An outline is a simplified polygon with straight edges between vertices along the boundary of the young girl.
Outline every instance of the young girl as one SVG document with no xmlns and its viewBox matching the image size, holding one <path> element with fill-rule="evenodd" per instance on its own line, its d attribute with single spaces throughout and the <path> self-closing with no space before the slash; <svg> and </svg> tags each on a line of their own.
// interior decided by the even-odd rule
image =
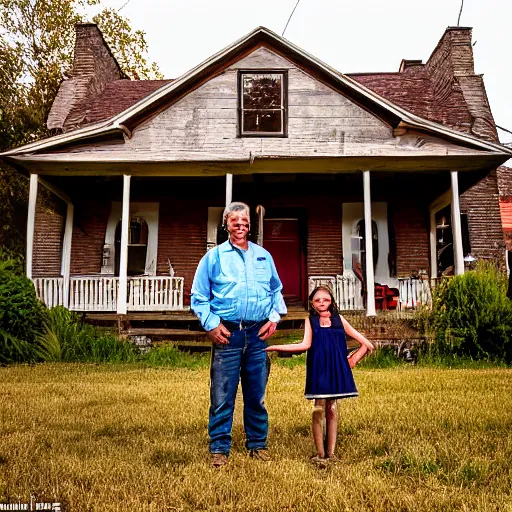
<svg viewBox="0 0 512 512">
<path fill-rule="evenodd" d="M 339 313 L 332 294 L 327 287 L 319 286 L 309 295 L 309 305 L 310 317 L 306 320 L 303 342 L 296 344 L 268 346 L 267 351 L 300 352 L 307 350 L 305 398 L 315 400 L 312 424 L 313 436 L 317 452 L 312 461 L 319 464 L 325 464 L 326 460 L 334 458 L 337 429 L 337 420 L 336 399 L 358 396 L 351 370 L 368 350 L 373 351 L 375 346 L 352 327 Z M 361 346 L 347 358 L 346 334 L 355 339 Z M 323 426 L 324 418 L 326 422 L 325 437 Z"/>
</svg>

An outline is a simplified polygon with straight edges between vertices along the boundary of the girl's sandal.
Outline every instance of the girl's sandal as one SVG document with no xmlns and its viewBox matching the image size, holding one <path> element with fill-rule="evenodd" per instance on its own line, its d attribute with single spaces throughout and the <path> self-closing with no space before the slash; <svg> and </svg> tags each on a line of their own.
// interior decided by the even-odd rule
<svg viewBox="0 0 512 512">
<path fill-rule="evenodd" d="M 320 468 L 325 468 L 327 467 L 328 459 L 323 458 L 317 455 L 313 456 L 312 456 L 310 460 L 313 464 Z"/>
</svg>

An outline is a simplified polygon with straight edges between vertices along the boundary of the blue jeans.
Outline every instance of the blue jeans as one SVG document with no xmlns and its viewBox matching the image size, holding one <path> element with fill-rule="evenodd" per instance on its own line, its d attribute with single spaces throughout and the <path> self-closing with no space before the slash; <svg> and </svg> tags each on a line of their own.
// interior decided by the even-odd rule
<svg viewBox="0 0 512 512">
<path fill-rule="evenodd" d="M 229 454 L 232 440 L 231 432 L 236 395 L 239 382 L 241 380 L 244 403 L 244 426 L 246 437 L 246 448 L 250 450 L 266 448 L 266 443 L 268 431 L 268 414 L 264 404 L 264 398 L 268 374 L 267 355 L 265 351 L 267 344 L 258 337 L 258 331 L 267 320 L 253 324 L 243 330 L 233 330 L 228 345 L 212 344 L 212 352 L 210 374 L 210 405 L 208 431 L 210 439 L 210 452 Z"/>
</svg>

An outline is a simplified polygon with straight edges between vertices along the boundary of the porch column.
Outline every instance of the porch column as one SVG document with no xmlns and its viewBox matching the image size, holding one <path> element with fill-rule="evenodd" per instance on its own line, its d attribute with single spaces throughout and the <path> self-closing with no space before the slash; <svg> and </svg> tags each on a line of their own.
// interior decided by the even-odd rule
<svg viewBox="0 0 512 512">
<path fill-rule="evenodd" d="M 373 255 L 373 242 L 372 225 L 371 202 L 370 179 L 370 171 L 363 171 L 364 203 L 365 233 L 366 276 L 367 300 L 367 316 L 376 316 L 375 303 L 375 285 L 374 278 Z"/>
<path fill-rule="evenodd" d="M 32 279 L 33 256 L 33 250 L 35 226 L 35 219 L 38 185 L 38 174 L 31 174 L 30 177 L 29 198 L 28 211 L 26 245 L 26 276 L 30 279 Z"/>
<path fill-rule="evenodd" d="M 262 205 L 258 205 L 256 208 L 256 213 L 258 217 L 258 227 L 257 244 L 263 247 L 263 242 L 264 232 L 263 234 L 264 227 L 264 223 L 265 209 Z"/>
<path fill-rule="evenodd" d="M 233 176 L 231 173 L 227 173 L 226 176 L 226 208 L 232 201 L 232 190 Z"/>
<path fill-rule="evenodd" d="M 66 221 L 63 242 L 63 247 L 61 268 L 61 272 L 63 276 L 64 285 L 63 290 L 63 305 L 69 309 L 70 270 L 72 236 L 73 225 L 74 207 L 72 203 L 68 202 L 67 207 Z"/>
<path fill-rule="evenodd" d="M 123 192 L 122 215 L 121 237 L 120 252 L 119 283 L 117 309 L 117 314 L 127 314 L 127 275 L 128 253 L 128 234 L 130 218 L 130 182 L 131 176 L 127 175 L 123 175 Z"/>
<path fill-rule="evenodd" d="M 453 246 L 454 258 L 454 274 L 459 275 L 464 274 L 464 269 L 462 235 L 460 211 L 458 180 L 458 175 L 457 171 L 451 171 L 451 201 L 452 205 L 451 209 L 452 219 Z"/>
<path fill-rule="evenodd" d="M 431 208 L 430 213 L 430 263 L 431 269 L 430 274 L 430 278 L 433 279 L 437 278 L 437 230 L 436 219 L 434 211 Z"/>
</svg>

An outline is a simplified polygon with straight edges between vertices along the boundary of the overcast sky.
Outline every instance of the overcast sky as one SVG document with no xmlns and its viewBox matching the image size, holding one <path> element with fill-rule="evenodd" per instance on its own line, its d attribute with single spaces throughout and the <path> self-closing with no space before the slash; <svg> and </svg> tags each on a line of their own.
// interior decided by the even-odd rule
<svg viewBox="0 0 512 512">
<path fill-rule="evenodd" d="M 362 72 L 398 71 L 402 58 L 427 60 L 447 27 L 456 26 L 462 0 L 300 0 L 284 36 L 295 44 L 343 73 Z M 144 31 L 149 45 L 149 57 L 158 64 L 166 78 L 176 78 L 210 56 L 259 26 L 264 26 L 281 35 L 297 0 L 130 0 L 102 0 L 102 6 L 120 9 L 121 14 L 129 18 L 133 27 Z M 459 25 L 473 27 L 475 73 L 484 74 L 485 85 L 496 124 L 512 131 L 512 38 L 509 32 L 512 27 L 512 0 L 465 0 Z M 501 142 L 512 142 L 512 134 L 499 130 Z"/>
</svg>

